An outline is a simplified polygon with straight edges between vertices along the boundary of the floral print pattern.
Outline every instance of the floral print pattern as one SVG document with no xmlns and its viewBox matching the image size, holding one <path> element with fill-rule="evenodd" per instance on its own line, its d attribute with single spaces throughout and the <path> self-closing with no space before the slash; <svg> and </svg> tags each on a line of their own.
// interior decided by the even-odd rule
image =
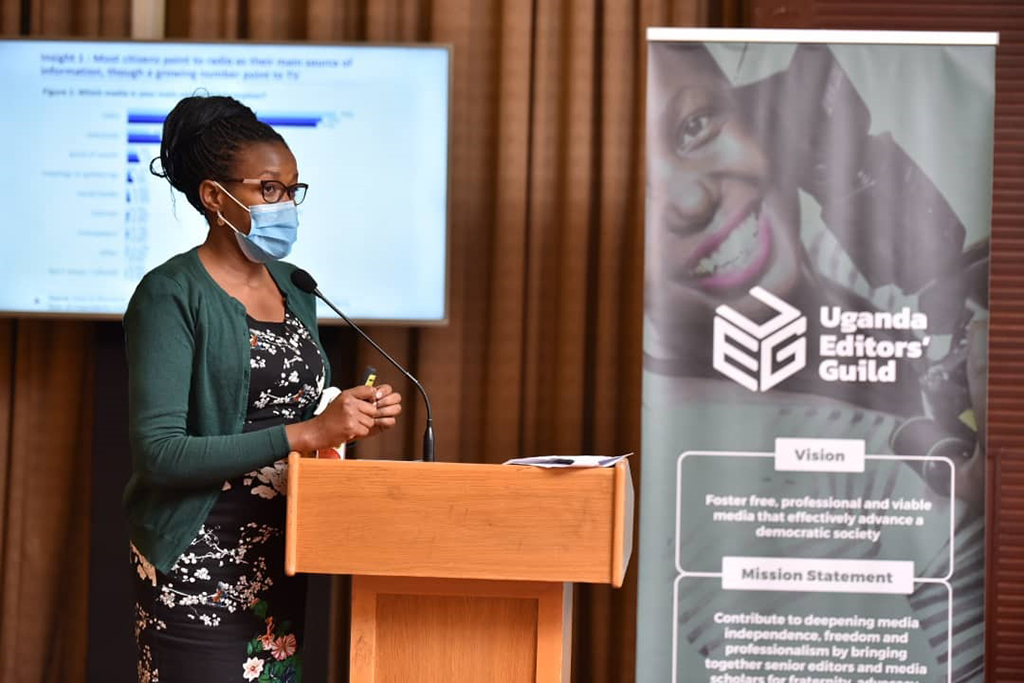
<svg viewBox="0 0 1024 683">
<path fill-rule="evenodd" d="M 135 637 L 139 651 L 137 669 L 139 683 L 160 683 L 159 669 L 153 666 L 152 649 L 140 637 L 145 629 L 166 630 L 166 623 L 153 617 L 144 610 L 140 605 L 136 604 L 136 616 Z M 140 557 L 134 547 L 132 546 L 133 552 Z"/>
<path fill-rule="evenodd" d="M 285 320 L 280 323 L 258 321 L 249 318 L 250 342 L 250 373 L 260 376 L 262 382 L 250 382 L 248 424 L 274 418 L 279 421 L 290 422 L 297 420 L 305 408 L 318 399 L 324 388 L 325 379 L 324 366 L 315 343 L 307 329 L 290 311 L 286 311 Z"/>
<path fill-rule="evenodd" d="M 138 647 L 138 679 L 140 683 L 175 683 L 199 680 L 233 680 L 263 683 L 299 683 L 301 679 L 301 631 L 304 619 L 305 577 L 284 577 L 283 558 L 287 461 L 283 459 L 223 483 L 220 496 L 194 539 L 166 574 L 159 571 L 132 545 L 132 561 L 137 579 L 136 636 Z M 284 322 L 272 323 L 250 320 L 250 372 L 249 405 L 244 427 L 248 431 L 298 420 L 309 406 L 318 400 L 325 381 L 325 364 L 309 331 L 287 310 Z"/>
<path fill-rule="evenodd" d="M 173 566 L 159 586 L 159 602 L 169 609 L 180 607 L 187 609 L 186 617 L 212 627 L 219 626 L 223 612 L 233 613 L 245 609 L 274 583 L 267 569 L 267 558 L 261 553 L 262 547 L 271 538 L 282 535 L 282 530 L 263 524 L 249 522 L 241 527 L 237 545 L 228 548 L 218 540 L 217 529 L 209 529 L 204 525 L 188 549 Z M 211 568 L 215 563 L 218 568 L 228 567 L 238 578 L 231 583 L 213 578 Z"/>
<path fill-rule="evenodd" d="M 245 476 L 242 481 L 244 486 L 250 486 L 251 494 L 267 499 L 286 495 L 287 489 L 287 460 L 280 460 L 271 465 L 250 473 Z"/>
<path fill-rule="evenodd" d="M 264 618 L 266 629 L 264 633 L 252 639 L 247 645 L 247 658 L 243 665 L 244 675 L 249 680 L 257 680 L 261 683 L 291 683 L 301 679 L 301 657 L 298 653 L 298 642 L 295 635 L 290 632 L 291 624 L 286 621 L 276 625 L 273 616 L 268 616 L 269 604 L 263 601 L 255 601 L 251 609 L 255 616 Z"/>
</svg>

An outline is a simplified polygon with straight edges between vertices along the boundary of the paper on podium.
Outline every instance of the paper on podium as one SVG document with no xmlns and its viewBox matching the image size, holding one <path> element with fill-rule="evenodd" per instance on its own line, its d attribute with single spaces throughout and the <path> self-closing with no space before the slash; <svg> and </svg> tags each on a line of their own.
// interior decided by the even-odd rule
<svg viewBox="0 0 1024 683">
<path fill-rule="evenodd" d="M 579 468 L 612 467 L 633 453 L 627 453 L 622 455 L 612 456 L 584 455 L 567 456 L 555 455 L 518 458 L 511 459 L 502 464 L 509 465 L 521 465 L 545 468 Z"/>
</svg>

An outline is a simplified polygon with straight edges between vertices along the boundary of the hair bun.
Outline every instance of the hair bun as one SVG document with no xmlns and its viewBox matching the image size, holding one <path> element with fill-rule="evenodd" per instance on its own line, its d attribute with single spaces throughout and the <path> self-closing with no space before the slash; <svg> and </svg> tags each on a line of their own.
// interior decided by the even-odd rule
<svg viewBox="0 0 1024 683">
<path fill-rule="evenodd" d="M 235 157 L 244 144 L 261 141 L 285 142 L 272 127 L 258 120 L 253 110 L 232 97 L 222 96 L 194 95 L 180 100 L 168 114 L 164 121 L 159 155 L 150 162 L 150 172 L 155 176 L 167 179 L 171 186 L 185 194 L 191 204 L 202 213 L 204 209 L 197 188 L 203 180 L 225 178 L 230 174 Z"/>
<path fill-rule="evenodd" d="M 187 146 L 202 138 L 206 131 L 228 119 L 239 118 L 256 121 L 256 116 L 251 109 L 232 97 L 193 95 L 179 101 L 165 119 L 162 133 L 160 154 L 150 162 L 150 172 L 155 176 L 167 179 L 177 189 L 184 191 L 180 184 L 184 179 L 176 176 L 173 159 Z M 160 171 L 154 169 L 154 163 L 160 160 Z"/>
</svg>

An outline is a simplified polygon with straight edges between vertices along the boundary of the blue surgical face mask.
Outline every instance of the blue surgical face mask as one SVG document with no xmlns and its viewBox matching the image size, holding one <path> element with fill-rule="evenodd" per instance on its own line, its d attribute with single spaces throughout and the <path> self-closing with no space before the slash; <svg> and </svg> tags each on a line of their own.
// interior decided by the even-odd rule
<svg viewBox="0 0 1024 683">
<path fill-rule="evenodd" d="M 296 204 L 291 200 L 268 204 L 258 204 L 247 207 L 219 184 L 214 181 L 227 195 L 250 213 L 250 230 L 248 234 L 242 233 L 224 217 L 220 211 L 217 212 L 218 219 L 224 222 L 234 231 L 237 243 L 244 255 L 250 260 L 257 263 L 265 263 L 282 259 L 288 255 L 297 238 L 298 219 Z"/>
</svg>

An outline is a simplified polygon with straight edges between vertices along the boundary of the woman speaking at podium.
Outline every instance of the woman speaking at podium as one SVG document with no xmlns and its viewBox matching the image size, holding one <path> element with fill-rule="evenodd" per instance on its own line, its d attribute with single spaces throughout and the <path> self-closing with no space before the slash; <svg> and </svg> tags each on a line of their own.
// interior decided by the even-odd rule
<svg viewBox="0 0 1024 683">
<path fill-rule="evenodd" d="M 283 262 L 298 234 L 297 206 L 305 199 L 308 185 L 299 182 L 296 160 L 281 135 L 234 98 L 192 96 L 179 101 L 164 122 L 160 153 L 150 170 L 169 181 L 206 218 L 209 228 L 205 242 L 148 272 L 136 289 L 124 318 L 129 376 L 129 433 L 134 472 L 124 493 L 137 583 L 136 624 L 139 682 L 300 681 L 305 577 L 286 577 L 283 572 L 287 453 L 328 447 L 390 428 L 401 409 L 401 397 L 388 386 L 354 388 L 344 392 L 317 417 L 312 415 L 329 380 L 329 365 L 318 335 L 315 299 L 290 283 L 293 267 Z"/>
</svg>

